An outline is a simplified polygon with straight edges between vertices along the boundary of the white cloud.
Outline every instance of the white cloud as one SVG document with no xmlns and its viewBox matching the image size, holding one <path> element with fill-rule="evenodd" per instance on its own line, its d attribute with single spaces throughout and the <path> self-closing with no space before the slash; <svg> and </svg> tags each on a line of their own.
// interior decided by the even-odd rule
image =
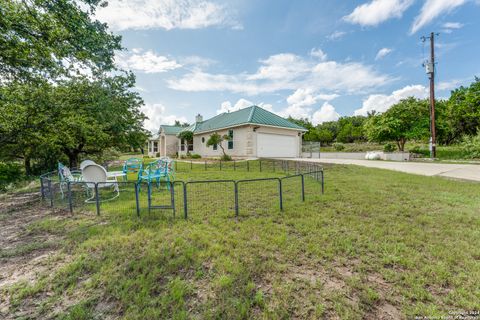
<svg viewBox="0 0 480 320">
<path fill-rule="evenodd" d="M 182 116 L 178 116 L 166 113 L 166 107 L 161 104 L 145 104 L 140 110 L 149 118 L 144 121 L 144 128 L 154 133 L 158 132 L 160 125 L 165 124 L 170 125 L 174 124 L 175 120 L 178 120 L 182 122 L 188 122 L 186 118 Z"/>
<path fill-rule="evenodd" d="M 205 68 L 210 66 L 218 62 L 212 59 L 210 59 L 194 55 L 192 56 L 183 57 L 179 59 L 180 63 L 184 66 L 192 66 L 198 68 Z"/>
<path fill-rule="evenodd" d="M 326 102 L 325 101 L 321 108 L 313 113 L 312 118 L 312 124 L 315 125 L 321 124 L 321 123 L 330 121 L 334 121 L 338 120 L 340 116 L 336 111 L 334 107 L 330 103 Z"/>
<path fill-rule="evenodd" d="M 412 25 L 411 30 L 411 34 L 413 34 L 423 27 L 428 24 L 433 20 L 440 15 L 451 12 L 454 9 L 466 3 L 466 0 L 426 0 L 426 1 L 421 9 L 420 13 L 415 19 Z"/>
<path fill-rule="evenodd" d="M 353 12 L 343 18 L 346 21 L 354 24 L 358 24 L 364 26 L 376 26 L 383 22 L 393 18 L 400 18 L 407 9 L 413 4 L 414 0 L 374 0 L 356 7 Z"/>
<path fill-rule="evenodd" d="M 383 58 L 387 55 L 392 52 L 392 49 L 388 48 L 384 48 L 380 49 L 377 53 L 376 58 L 375 56 L 375 60 L 378 60 Z"/>
<path fill-rule="evenodd" d="M 256 105 L 262 108 L 271 112 L 275 112 L 273 111 L 273 107 L 271 104 L 267 104 L 262 102 L 256 104 L 250 101 L 243 98 L 241 98 L 232 106 L 231 102 L 230 101 L 226 101 L 222 102 L 220 109 L 217 110 L 217 114 L 219 114 L 227 112 L 231 112 L 250 107 L 251 106 Z"/>
<path fill-rule="evenodd" d="M 347 34 L 347 32 L 341 31 L 336 31 L 327 36 L 327 39 L 332 41 L 340 39 Z"/>
<path fill-rule="evenodd" d="M 129 29 L 150 29 L 159 28 L 169 30 L 177 28 L 180 29 L 193 29 L 204 28 L 212 26 L 226 26 L 235 29 L 242 29 L 241 24 L 231 17 L 225 6 L 209 1 L 197 0 L 112 0 L 108 2 L 108 6 L 97 10 L 95 15 L 97 19 L 108 24 L 111 29 L 119 31 Z"/>
<path fill-rule="evenodd" d="M 440 82 L 436 85 L 436 89 L 440 91 L 442 90 L 446 90 L 449 91 L 459 87 L 462 81 L 454 79 L 449 81 Z"/>
<path fill-rule="evenodd" d="M 442 31 L 445 33 L 452 33 L 453 31 L 454 30 L 462 28 L 464 26 L 462 23 L 456 22 L 447 22 L 442 25 L 443 29 Z"/>
<path fill-rule="evenodd" d="M 429 89 L 422 85 L 410 85 L 398 90 L 393 91 L 391 95 L 378 94 L 374 94 L 367 97 L 363 102 L 361 108 L 354 111 L 354 115 L 362 115 L 366 116 L 368 112 L 372 111 L 383 112 L 387 110 L 393 105 L 399 102 L 401 100 L 413 96 L 413 97 L 422 99 L 427 97 L 429 93 Z"/>
<path fill-rule="evenodd" d="M 319 114 L 325 114 L 328 109 L 327 105 L 329 104 L 324 103 L 325 108 L 319 113 L 317 113 L 321 110 L 316 111 L 312 116 L 313 107 L 319 100 L 328 101 L 335 99 L 339 95 L 335 94 L 318 94 L 311 88 L 299 88 L 291 95 L 287 99 L 288 107 L 279 112 L 279 115 L 286 117 L 291 116 L 294 118 L 307 118 L 313 120 L 314 115 L 318 121 Z"/>
<path fill-rule="evenodd" d="M 327 55 L 323 50 L 314 48 L 310 51 L 310 55 L 319 59 L 322 61 L 328 60 L 327 59 Z"/>
<path fill-rule="evenodd" d="M 299 88 L 311 88 L 315 91 L 321 91 L 325 94 L 331 94 L 340 91 L 350 93 L 358 93 L 368 89 L 380 86 L 391 80 L 388 76 L 380 74 L 370 66 L 355 62 L 318 61 L 317 59 L 310 59 L 289 53 L 273 55 L 260 61 L 260 65 L 255 73 L 224 74 L 213 74 L 198 70 L 194 70 L 177 79 L 169 79 L 168 86 L 172 89 L 190 92 L 209 91 L 227 91 L 252 95 L 277 92 L 283 90 L 295 90 Z"/>
<path fill-rule="evenodd" d="M 176 60 L 172 60 L 165 56 L 158 55 L 151 50 L 144 52 L 140 49 L 132 49 L 132 54 L 118 53 L 115 58 L 116 63 L 120 68 L 143 72 L 146 73 L 161 73 L 176 69 L 182 66 L 175 61 Z"/>
</svg>

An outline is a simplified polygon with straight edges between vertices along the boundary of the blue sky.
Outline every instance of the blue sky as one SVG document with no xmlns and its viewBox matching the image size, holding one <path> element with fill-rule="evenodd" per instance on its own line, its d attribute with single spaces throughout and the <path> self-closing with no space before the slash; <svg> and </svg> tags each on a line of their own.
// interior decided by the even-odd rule
<svg viewBox="0 0 480 320">
<path fill-rule="evenodd" d="M 116 61 L 121 68 L 133 70 L 137 77 L 137 88 L 147 104 L 142 110 L 151 118 L 144 125 L 151 130 L 156 130 L 160 124 L 171 124 L 175 119 L 192 122 L 197 112 L 208 118 L 219 113 L 256 104 L 284 116 L 307 117 L 316 124 L 346 115 L 363 114 L 372 110 L 383 111 L 399 100 L 409 96 L 426 97 L 428 93 L 428 79 L 421 65 L 429 53 L 428 43 L 423 46 L 420 37 L 433 31 L 440 33 L 437 39 L 437 97 L 448 97 L 451 89 L 472 82 L 475 75 L 480 75 L 480 66 L 478 62 L 480 19 L 480 0 L 404 0 L 336 1 L 234 0 L 230 1 L 198 0 L 111 0 L 108 7 L 98 10 L 96 18 L 109 24 L 111 30 L 123 36 L 123 44 L 128 50 L 117 54 Z"/>
</svg>

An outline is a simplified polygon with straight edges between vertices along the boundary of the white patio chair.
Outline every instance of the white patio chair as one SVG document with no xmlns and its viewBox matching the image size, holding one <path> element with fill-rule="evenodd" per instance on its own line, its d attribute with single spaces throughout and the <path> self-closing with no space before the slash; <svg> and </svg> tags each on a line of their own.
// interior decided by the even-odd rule
<svg viewBox="0 0 480 320">
<path fill-rule="evenodd" d="M 97 164 L 94 161 L 90 160 L 85 160 L 81 162 L 80 165 L 80 170 L 82 170 L 87 166 L 93 164 Z"/>
<path fill-rule="evenodd" d="M 84 202 L 88 203 L 92 203 L 96 202 L 95 195 L 95 184 L 98 184 L 98 188 L 103 188 L 112 187 L 116 194 L 111 198 L 99 201 L 100 202 L 104 202 L 112 200 L 119 196 L 119 189 L 118 184 L 116 180 L 109 180 L 107 176 L 107 171 L 101 165 L 95 164 L 89 164 L 82 169 L 83 182 L 84 181 L 87 188 L 93 195 Z"/>
</svg>

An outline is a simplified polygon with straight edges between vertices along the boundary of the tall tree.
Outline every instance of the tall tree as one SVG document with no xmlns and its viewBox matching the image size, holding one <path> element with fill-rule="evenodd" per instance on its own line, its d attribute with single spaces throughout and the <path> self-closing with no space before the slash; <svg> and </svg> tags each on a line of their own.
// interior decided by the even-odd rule
<svg viewBox="0 0 480 320">
<path fill-rule="evenodd" d="M 91 18 L 96 8 L 102 0 L 0 0 L 0 70 L 3 80 L 25 80 L 39 77 L 52 79 L 75 72 L 79 67 L 88 68 L 96 72 L 110 71 L 114 66 L 114 51 L 121 49 L 120 42 L 121 38 L 108 32 L 107 25 Z"/>
<path fill-rule="evenodd" d="M 400 151 L 404 151 L 405 144 L 408 140 L 415 139 L 426 139 L 429 135 L 429 115 L 428 102 L 425 100 L 419 100 L 412 97 L 400 101 L 384 113 L 370 117 L 367 121 L 365 126 L 369 140 L 378 142 L 395 141 Z"/>
<path fill-rule="evenodd" d="M 126 76 L 116 76 L 94 81 L 83 78 L 68 81 L 54 88 L 54 96 L 57 115 L 55 124 L 58 134 L 52 137 L 56 144 L 69 159 L 70 166 L 76 166 L 80 154 L 100 154 L 106 149 L 112 147 L 123 149 L 130 147 L 138 147 L 144 144 L 148 134 L 142 127 L 145 117 L 140 109 L 144 102 L 133 89 L 134 83 L 134 77 L 131 73 Z"/>
</svg>

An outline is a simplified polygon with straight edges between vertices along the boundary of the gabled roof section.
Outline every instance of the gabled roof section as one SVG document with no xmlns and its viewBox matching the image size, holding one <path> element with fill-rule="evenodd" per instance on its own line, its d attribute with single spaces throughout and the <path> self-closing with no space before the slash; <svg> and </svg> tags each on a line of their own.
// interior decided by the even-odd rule
<svg viewBox="0 0 480 320">
<path fill-rule="evenodd" d="M 271 126 L 297 130 L 302 131 L 306 131 L 308 130 L 294 123 L 275 114 L 257 106 L 253 106 L 228 113 L 223 113 L 202 122 L 198 122 L 189 127 L 188 127 L 181 131 L 191 131 L 195 133 L 207 132 L 225 128 L 233 127 L 241 125 L 254 124 Z"/>
<path fill-rule="evenodd" d="M 176 135 L 184 129 L 184 128 L 180 126 L 166 125 L 161 125 L 160 128 L 163 129 L 166 135 Z"/>
</svg>

